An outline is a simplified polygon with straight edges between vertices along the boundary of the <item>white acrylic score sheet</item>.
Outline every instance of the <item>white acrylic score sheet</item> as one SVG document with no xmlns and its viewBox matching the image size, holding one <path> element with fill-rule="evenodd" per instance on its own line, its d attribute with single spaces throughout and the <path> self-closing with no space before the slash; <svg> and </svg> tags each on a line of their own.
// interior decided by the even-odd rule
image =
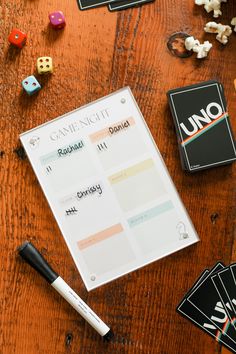
<svg viewBox="0 0 236 354">
<path fill-rule="evenodd" d="M 143 117 L 129 88 L 124 88 L 104 98 L 62 116 L 22 134 L 20 138 L 58 224 L 77 267 L 88 290 L 92 289 L 198 241 L 198 237 L 175 188 Z"/>
</svg>

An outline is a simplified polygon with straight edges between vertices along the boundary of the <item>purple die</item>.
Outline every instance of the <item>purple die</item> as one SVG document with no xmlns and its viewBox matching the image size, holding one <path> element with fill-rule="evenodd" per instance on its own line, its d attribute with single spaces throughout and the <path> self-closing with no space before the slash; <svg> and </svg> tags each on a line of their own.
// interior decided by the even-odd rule
<svg viewBox="0 0 236 354">
<path fill-rule="evenodd" d="M 50 12 L 49 17 L 51 25 L 54 29 L 61 29 L 65 27 L 66 23 L 65 21 L 65 17 L 62 11 L 56 11 L 51 13 Z"/>
</svg>

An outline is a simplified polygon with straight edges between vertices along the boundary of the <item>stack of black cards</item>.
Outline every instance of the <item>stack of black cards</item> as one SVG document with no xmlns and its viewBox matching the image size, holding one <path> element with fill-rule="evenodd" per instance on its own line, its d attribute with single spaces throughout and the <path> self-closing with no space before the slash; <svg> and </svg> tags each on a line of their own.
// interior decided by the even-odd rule
<svg viewBox="0 0 236 354">
<path fill-rule="evenodd" d="M 217 81 L 209 81 L 199 84 L 172 90 L 167 93 L 168 98 L 176 129 L 181 160 L 183 169 L 192 172 L 220 165 L 232 163 L 236 158 L 236 151 L 234 139 L 230 124 L 224 92 L 223 86 Z"/>
<path fill-rule="evenodd" d="M 104 5 L 108 5 L 108 7 L 110 11 L 121 10 L 136 6 L 139 6 L 149 2 L 155 1 L 153 0 L 78 0 L 78 3 L 81 10 L 83 10 Z"/>
<path fill-rule="evenodd" d="M 177 312 L 185 317 L 213 337 L 220 343 L 225 346 L 233 352 L 236 353 L 236 263 L 226 267 L 221 263 L 217 263 L 211 270 L 205 270 L 184 298 L 177 308 Z"/>
</svg>

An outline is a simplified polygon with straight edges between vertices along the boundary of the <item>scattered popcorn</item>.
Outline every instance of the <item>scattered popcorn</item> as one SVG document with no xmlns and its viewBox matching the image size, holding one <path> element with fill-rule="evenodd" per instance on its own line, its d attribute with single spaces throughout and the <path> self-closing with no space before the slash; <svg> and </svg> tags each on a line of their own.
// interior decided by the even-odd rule
<svg viewBox="0 0 236 354">
<path fill-rule="evenodd" d="M 208 22 L 205 26 L 204 28 L 205 32 L 210 33 L 217 33 L 216 39 L 221 43 L 225 45 L 226 44 L 228 43 L 228 37 L 232 34 L 232 30 L 230 26 L 226 25 L 223 25 L 219 23 L 218 24 L 215 22 Z"/>
<path fill-rule="evenodd" d="M 185 41 L 185 45 L 186 49 L 190 51 L 191 50 L 192 50 L 194 46 L 199 46 L 200 44 L 201 43 L 197 40 L 195 40 L 193 36 L 189 36 L 191 37 L 187 37 Z"/>
<path fill-rule="evenodd" d="M 208 41 L 206 41 L 202 44 L 200 44 L 199 40 L 194 39 L 194 38 L 192 35 L 191 37 L 187 37 L 185 41 L 185 46 L 187 50 L 191 50 L 196 53 L 197 53 L 197 58 L 200 59 L 207 57 L 208 53 L 212 47 L 212 44 Z"/>
<path fill-rule="evenodd" d="M 199 46 L 193 48 L 193 51 L 197 53 L 197 58 L 200 59 L 207 57 L 207 56 L 209 52 L 212 47 L 212 45 L 209 41 L 205 41 L 204 43 L 199 45 Z"/>
<path fill-rule="evenodd" d="M 234 29 L 235 33 L 236 31 L 236 17 L 234 17 L 231 21 L 231 25 L 234 26 L 235 26 Z"/>
<path fill-rule="evenodd" d="M 195 4 L 200 6 L 203 5 L 204 5 L 205 10 L 209 13 L 212 11 L 213 11 L 213 17 L 218 18 L 221 14 L 222 16 L 221 7 L 221 3 L 223 2 L 227 2 L 227 0 L 195 0 Z"/>
</svg>

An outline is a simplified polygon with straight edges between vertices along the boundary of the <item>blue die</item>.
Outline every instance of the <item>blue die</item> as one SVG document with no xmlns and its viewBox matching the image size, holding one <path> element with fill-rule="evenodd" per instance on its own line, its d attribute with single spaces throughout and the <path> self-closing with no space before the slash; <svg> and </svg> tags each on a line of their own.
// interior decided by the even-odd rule
<svg viewBox="0 0 236 354">
<path fill-rule="evenodd" d="M 27 92 L 28 95 L 32 95 L 41 89 L 41 86 L 37 80 L 32 74 L 31 76 L 29 76 L 22 81 L 22 85 L 23 89 Z"/>
</svg>

